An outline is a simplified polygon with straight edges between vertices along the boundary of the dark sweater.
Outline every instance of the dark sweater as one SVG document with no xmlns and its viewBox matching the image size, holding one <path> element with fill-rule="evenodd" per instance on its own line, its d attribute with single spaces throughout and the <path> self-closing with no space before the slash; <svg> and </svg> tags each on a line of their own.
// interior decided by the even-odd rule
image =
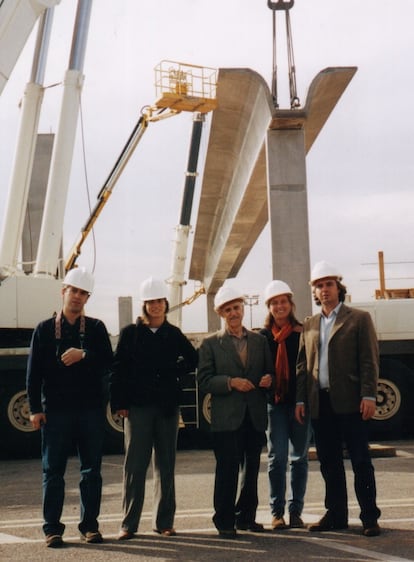
<svg viewBox="0 0 414 562">
<path fill-rule="evenodd" d="M 85 316 L 85 333 L 83 339 L 80 333 L 80 322 L 79 318 L 73 326 L 62 316 L 61 337 L 57 340 L 55 334 L 55 319 L 51 318 L 40 323 L 33 333 L 27 368 L 27 389 L 30 408 L 31 413 L 36 413 L 68 409 L 83 408 L 88 409 L 102 406 L 105 398 L 105 379 L 109 374 L 109 370 L 112 360 L 112 350 L 108 334 L 105 325 L 99 320 Z M 86 351 L 86 358 L 70 366 L 65 366 L 60 359 L 62 353 L 71 347 L 82 348 Z"/>
<path fill-rule="evenodd" d="M 172 414 L 180 403 L 181 394 L 180 377 L 194 370 L 197 364 L 197 352 L 179 328 L 166 321 L 161 325 L 155 333 L 139 319 L 137 324 L 132 324 L 124 328 L 121 332 L 114 358 L 111 380 L 111 406 L 113 411 L 129 409 L 131 405 L 140 406 L 156 405 L 161 407 L 166 414 Z"/>
</svg>

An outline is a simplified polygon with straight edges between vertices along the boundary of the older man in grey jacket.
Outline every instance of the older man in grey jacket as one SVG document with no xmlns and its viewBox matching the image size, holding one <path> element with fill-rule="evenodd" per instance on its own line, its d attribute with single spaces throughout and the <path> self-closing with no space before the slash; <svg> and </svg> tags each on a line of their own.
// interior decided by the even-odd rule
<svg viewBox="0 0 414 562">
<path fill-rule="evenodd" d="M 215 299 L 215 309 L 224 321 L 224 329 L 205 339 L 200 347 L 199 358 L 198 379 L 202 392 L 211 393 L 211 426 L 216 464 L 214 499 L 215 512 L 213 520 L 221 537 L 236 537 L 236 529 L 260 532 L 264 530 L 263 525 L 255 521 L 258 502 L 257 482 L 260 465 L 260 454 L 265 441 L 265 432 L 267 425 L 267 392 L 273 384 L 274 369 L 268 346 L 264 337 L 245 328 L 242 323 L 244 312 L 244 297 L 242 292 L 230 287 L 222 287 L 217 293 Z M 242 482 L 239 496 L 236 503 L 239 469 L 242 468 Z"/>
<path fill-rule="evenodd" d="M 306 407 L 310 411 L 321 472 L 325 482 L 325 504 L 327 512 L 318 522 L 310 525 L 309 530 L 319 532 L 344 529 L 348 527 L 347 491 L 343 458 L 343 442 L 347 447 L 353 468 L 355 492 L 361 509 L 360 516 L 365 537 L 380 535 L 380 528 L 377 521 L 380 515 L 376 502 L 376 483 L 368 445 L 368 421 L 375 414 L 379 362 L 378 345 L 374 326 L 368 312 L 348 307 L 344 304 L 346 288 L 341 282 L 342 278 L 335 267 L 325 262 L 318 262 L 312 271 L 311 282 L 315 301 L 323 310 L 305 321 L 300 341 L 297 364 L 297 396 L 296 417 L 299 422 L 303 421 Z"/>
</svg>

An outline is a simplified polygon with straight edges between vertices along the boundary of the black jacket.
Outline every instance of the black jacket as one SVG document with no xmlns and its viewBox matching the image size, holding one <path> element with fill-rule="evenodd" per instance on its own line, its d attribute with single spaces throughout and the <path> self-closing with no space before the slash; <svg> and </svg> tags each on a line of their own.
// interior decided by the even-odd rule
<svg viewBox="0 0 414 562">
<path fill-rule="evenodd" d="M 57 340 L 55 334 L 55 318 L 51 318 L 40 323 L 33 333 L 27 368 L 27 390 L 31 414 L 35 413 L 78 408 L 93 408 L 102 406 L 105 400 L 105 381 L 108 377 L 113 354 L 108 334 L 105 326 L 100 320 L 85 316 L 85 333 L 83 339 L 80 333 L 80 318 L 73 326 L 62 316 L 61 339 Z M 73 365 L 66 367 L 59 359 L 63 352 L 71 347 L 82 348 L 86 351 L 86 357 Z"/>
<path fill-rule="evenodd" d="M 194 370 L 197 364 L 197 352 L 179 328 L 166 321 L 154 332 L 138 318 L 137 323 L 126 326 L 121 332 L 114 358 L 110 389 L 112 410 L 129 409 L 131 405 L 139 406 L 156 405 L 161 406 L 166 414 L 172 414 L 180 403 L 181 394 L 180 377 Z"/>
</svg>

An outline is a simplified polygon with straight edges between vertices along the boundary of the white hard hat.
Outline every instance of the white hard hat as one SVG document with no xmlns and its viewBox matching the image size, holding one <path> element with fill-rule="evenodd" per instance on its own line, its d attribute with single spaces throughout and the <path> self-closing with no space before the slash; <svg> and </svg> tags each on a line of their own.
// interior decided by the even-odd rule
<svg viewBox="0 0 414 562">
<path fill-rule="evenodd" d="M 146 301 L 164 298 L 167 298 L 168 291 L 167 286 L 165 282 L 159 279 L 154 278 L 151 276 L 142 282 L 140 286 L 140 297 L 142 301 Z"/>
<path fill-rule="evenodd" d="M 214 305 L 216 312 L 225 304 L 234 300 L 242 300 L 244 303 L 245 297 L 244 293 L 237 289 L 230 287 L 221 287 L 217 292 L 214 299 Z"/>
<path fill-rule="evenodd" d="M 92 293 L 94 286 L 94 280 L 93 275 L 89 272 L 83 267 L 78 267 L 72 269 L 67 272 L 63 281 L 63 285 L 67 285 L 87 291 L 88 293 Z"/>
<path fill-rule="evenodd" d="M 339 272 L 337 268 L 333 265 L 325 261 L 320 261 L 315 264 L 312 270 L 310 283 L 313 285 L 317 280 L 329 277 L 336 278 L 339 282 L 342 278 L 342 276 Z"/>
<path fill-rule="evenodd" d="M 275 297 L 282 295 L 288 295 L 293 296 L 293 293 L 288 284 L 283 281 L 279 280 L 272 280 L 266 287 L 264 293 L 266 306 L 270 300 Z"/>
</svg>

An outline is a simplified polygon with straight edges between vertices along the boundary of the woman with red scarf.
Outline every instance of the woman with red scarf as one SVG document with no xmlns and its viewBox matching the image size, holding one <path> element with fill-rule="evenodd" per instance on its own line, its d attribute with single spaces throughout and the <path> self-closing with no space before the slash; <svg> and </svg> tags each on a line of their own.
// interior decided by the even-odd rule
<svg viewBox="0 0 414 562">
<path fill-rule="evenodd" d="M 261 333 L 267 338 L 275 364 L 276 380 L 274 393 L 268 406 L 268 470 L 270 493 L 270 507 L 272 515 L 272 530 L 276 531 L 289 528 L 303 528 L 304 524 L 301 516 L 303 508 L 308 474 L 308 451 L 311 432 L 309 418 L 301 425 L 295 419 L 296 391 L 296 360 L 302 324 L 295 317 L 295 306 L 292 299 L 293 294 L 289 286 L 284 281 L 274 280 L 268 284 L 265 290 L 265 301 L 269 312 Z M 289 524 L 285 521 L 284 515 L 286 503 L 287 471 L 288 460 L 290 467 L 290 490 L 288 502 Z"/>
</svg>

